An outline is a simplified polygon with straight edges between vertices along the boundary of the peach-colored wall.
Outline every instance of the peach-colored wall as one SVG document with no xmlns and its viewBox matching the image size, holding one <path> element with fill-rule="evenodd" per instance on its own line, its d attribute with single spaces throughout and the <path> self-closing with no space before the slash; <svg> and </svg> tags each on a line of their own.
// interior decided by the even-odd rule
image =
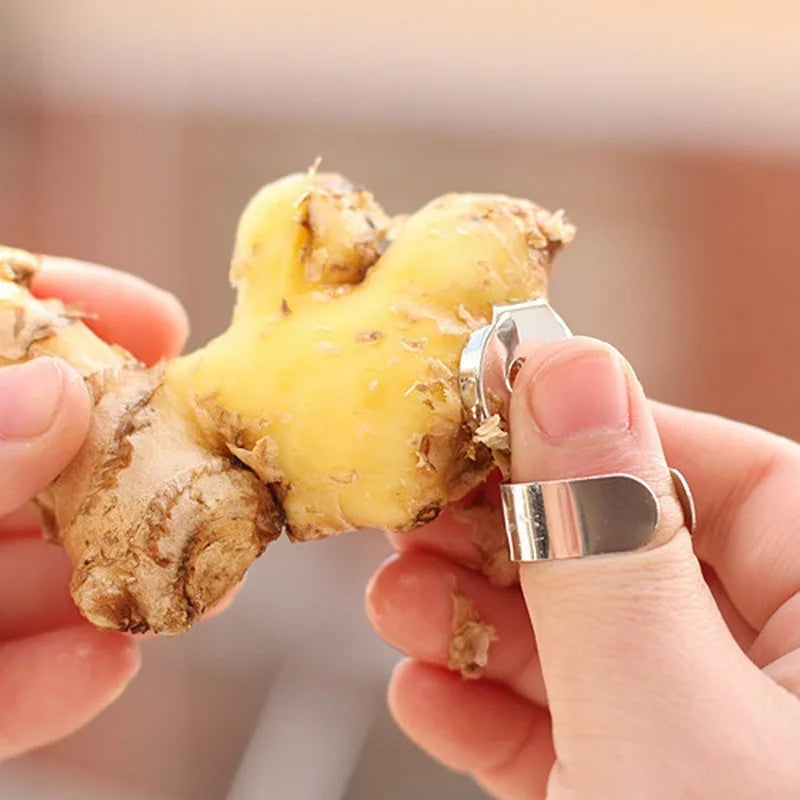
<svg viewBox="0 0 800 800">
<path fill-rule="evenodd" d="M 197 345 L 225 325 L 231 302 L 225 271 L 234 226 L 241 207 L 261 182 L 308 165 L 319 152 L 327 165 L 367 184 L 391 211 L 410 210 L 434 195 L 452 189 L 497 190 L 529 196 L 546 205 L 565 207 L 580 229 L 577 240 L 557 265 L 553 291 L 559 307 L 576 330 L 607 337 L 631 356 L 652 395 L 742 418 L 799 437 L 800 369 L 790 357 L 800 346 L 795 307 L 800 261 L 800 228 L 795 221 L 800 198 L 800 160 L 769 161 L 751 156 L 730 157 L 557 143 L 498 136 L 454 136 L 439 132 L 337 123 L 322 127 L 239 116 L 157 115 L 133 112 L 73 113 L 47 111 L 10 114 L 0 161 L 0 241 L 107 262 L 142 275 L 175 290 L 190 308 Z"/>
<path fill-rule="evenodd" d="M 726 413 L 799 438 L 800 330 L 795 309 L 800 261 L 800 80 L 800 4 L 795 0 L 732 3 L 728 0 L 495 0 L 491 4 L 446 0 L 309 0 L 295 4 L 274 0 L 116 0 L 0 0 L 0 242 L 111 263 L 173 289 L 190 308 L 195 346 L 225 326 L 232 300 L 225 275 L 237 214 L 259 184 L 325 156 L 324 164 L 368 185 L 391 212 L 412 209 L 436 194 L 453 189 L 513 192 L 568 211 L 580 230 L 576 241 L 559 260 L 552 285 L 556 305 L 577 331 L 607 337 L 630 356 L 651 396 Z M 359 675 L 354 689 L 382 708 L 385 682 L 395 655 L 380 646 L 363 618 L 362 586 L 389 546 L 380 535 L 330 539 L 302 552 L 279 542 L 257 563 L 231 612 L 175 641 L 146 641 L 144 667 L 129 693 L 79 735 L 8 765 L 0 794 L 26 797 L 85 796 L 217 798 L 225 794 L 277 667 L 304 642 L 321 687 L 335 675 Z M 384 711 L 375 724 L 348 798 L 483 797 L 467 780 L 451 777 L 405 742 Z"/>
</svg>

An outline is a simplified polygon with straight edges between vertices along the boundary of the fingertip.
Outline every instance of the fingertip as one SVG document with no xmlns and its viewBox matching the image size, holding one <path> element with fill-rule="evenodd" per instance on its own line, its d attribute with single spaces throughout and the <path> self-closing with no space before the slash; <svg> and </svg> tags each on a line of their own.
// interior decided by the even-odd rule
<svg viewBox="0 0 800 800">
<path fill-rule="evenodd" d="M 4 709 L 0 722 L 0 757 L 8 757 L 57 740 L 82 727 L 117 698 L 137 672 L 140 665 L 139 647 L 133 639 L 122 634 L 99 631 L 84 623 L 0 645 L 0 708 Z"/>
<path fill-rule="evenodd" d="M 42 258 L 42 270 L 35 275 L 31 288 L 37 297 L 57 297 L 67 304 L 84 310 L 87 315 L 85 322 L 96 334 L 107 341 L 124 347 L 146 364 L 152 364 L 162 359 L 176 357 L 184 347 L 189 335 L 189 322 L 185 310 L 175 295 L 131 274 L 118 271 L 109 267 L 52 256 Z"/>
<path fill-rule="evenodd" d="M 121 345 L 132 352 L 147 365 L 151 365 L 161 360 L 174 358 L 182 352 L 190 333 L 190 327 L 187 313 L 176 296 L 169 292 L 145 284 L 147 290 L 143 294 L 141 308 L 133 309 L 131 314 L 122 323 L 118 318 L 97 331 L 104 338 L 112 340 L 116 337 Z M 146 317 L 152 327 L 148 333 L 145 332 L 143 322 Z"/>
<path fill-rule="evenodd" d="M 27 502 L 53 481 L 75 456 L 87 435 L 91 413 L 91 400 L 81 377 L 61 359 L 37 358 L 19 365 L 8 367 L 1 371 L 2 383 L 0 390 L 0 476 L 0 515 L 13 511 Z"/>
<path fill-rule="evenodd" d="M 70 595 L 69 584 L 73 569 L 71 562 L 64 549 L 46 543 L 40 536 L 2 537 L 0 541 L 0 641 L 23 638 L 47 631 L 81 624 L 83 620 Z"/>
<path fill-rule="evenodd" d="M 414 675 L 416 668 L 423 665 L 410 658 L 404 658 L 397 662 L 392 669 L 387 691 L 387 703 L 390 711 L 397 724 L 403 727 L 401 721 L 403 705 L 403 698 L 405 694 L 405 687 L 413 684 Z"/>
<path fill-rule="evenodd" d="M 395 722 L 414 742 L 451 769 L 472 773 L 482 784 L 504 796 L 526 796 L 544 786 L 553 760 L 550 726 L 547 712 L 530 704 L 505 688 L 486 681 L 464 681 L 456 675 L 441 668 L 410 660 L 403 660 L 395 667 L 388 690 L 388 705 Z"/>
<path fill-rule="evenodd" d="M 371 576 L 366 586 L 364 598 L 365 606 L 365 612 L 368 619 L 375 629 L 380 633 L 380 611 L 382 604 L 382 588 L 385 584 L 387 572 L 391 572 L 393 566 L 400 559 L 400 554 L 395 553 L 386 558 L 378 567 Z"/>
<path fill-rule="evenodd" d="M 53 477 L 59 473 L 78 452 L 88 433 L 91 420 L 92 401 L 85 383 L 79 373 L 62 358 L 52 358 L 62 377 L 62 390 L 56 415 L 49 430 L 42 435 L 39 447 L 47 448 L 53 462 L 57 468 Z"/>
<path fill-rule="evenodd" d="M 397 552 L 424 551 L 442 555 L 473 568 L 480 568 L 486 560 L 478 543 L 484 543 L 490 534 L 483 526 L 488 521 L 489 507 L 479 502 L 470 505 L 466 502 L 448 505 L 437 518 L 421 527 L 401 534 L 389 534 L 389 541 Z"/>
<path fill-rule="evenodd" d="M 76 414 L 78 421 L 88 416 L 88 400 L 82 379 L 61 358 L 39 357 L 0 369 L 0 443 L 7 445 L 11 443 L 38 439 L 56 427 L 64 414 Z"/>
<path fill-rule="evenodd" d="M 387 559 L 372 579 L 367 614 L 375 630 L 388 644 L 418 658 L 439 663 L 446 661 L 449 633 L 453 617 L 452 593 L 459 587 L 459 575 L 462 583 L 473 583 L 466 580 L 467 571 L 443 558 L 423 552 L 412 551 Z"/>
<path fill-rule="evenodd" d="M 627 364 L 625 356 L 610 343 L 588 336 L 577 336 L 546 342 L 522 341 L 515 352 L 521 364 L 513 379 L 513 387 L 516 392 L 530 384 L 543 366 L 556 359 L 568 357 L 576 357 L 595 354 L 612 356 Z"/>
<path fill-rule="evenodd" d="M 99 630 L 83 619 L 79 624 L 51 632 L 58 649 L 53 651 L 60 661 L 62 670 L 71 673 L 75 679 L 84 684 L 84 691 L 93 696 L 94 701 L 104 707 L 114 701 L 140 670 L 141 660 L 140 646 L 133 636 L 123 633 Z"/>
<path fill-rule="evenodd" d="M 73 423 L 88 430 L 92 407 L 92 401 L 85 383 L 81 375 L 64 359 L 56 357 L 52 359 L 58 367 L 63 377 L 63 389 L 59 413 L 71 418 Z"/>
<path fill-rule="evenodd" d="M 173 358 L 181 353 L 190 335 L 190 324 L 187 312 L 178 297 L 170 291 L 153 285 L 135 276 L 124 275 L 124 280 L 136 282 L 141 293 L 142 302 L 151 305 L 147 317 L 153 316 L 157 324 L 153 343 L 146 343 L 154 349 L 151 353 L 144 352 L 140 358 L 148 364 L 164 358 Z"/>
<path fill-rule="evenodd" d="M 0 536 L 19 536 L 26 537 L 35 536 L 40 537 L 41 519 L 40 515 L 33 503 L 27 503 L 3 516 L 0 516 Z"/>
<path fill-rule="evenodd" d="M 118 686 L 117 692 L 110 698 L 114 700 L 137 675 L 141 668 L 142 663 L 141 650 L 139 644 L 132 636 L 120 633 L 99 631 L 97 632 L 113 638 L 113 645 L 107 637 L 103 647 L 110 648 L 110 655 L 108 663 L 108 673 Z"/>
<path fill-rule="evenodd" d="M 517 482 L 565 479 L 628 471 L 651 484 L 658 494 L 668 493 L 671 485 L 654 419 L 642 387 L 630 365 L 618 351 L 607 343 L 587 337 L 574 338 L 526 348 L 526 360 L 519 372 L 513 390 L 509 409 L 512 446 L 512 477 Z"/>
<path fill-rule="evenodd" d="M 191 331 L 189 317 L 181 301 L 173 293 L 161 290 L 164 295 L 163 299 L 166 317 L 171 321 L 170 336 L 167 342 L 166 357 L 175 357 L 183 351 Z"/>
<path fill-rule="evenodd" d="M 141 648 L 135 638 L 127 634 L 96 629 L 89 623 L 84 621 L 74 628 L 74 640 L 66 646 L 72 646 L 74 655 L 66 670 L 71 672 L 76 690 L 70 699 L 75 705 L 75 720 L 74 729 L 80 728 L 116 701 L 135 678 L 141 667 Z"/>
<path fill-rule="evenodd" d="M 387 691 L 387 706 L 394 721 L 409 737 L 419 745 L 427 749 L 429 740 L 435 732 L 428 733 L 429 728 L 433 728 L 436 715 L 447 712 L 447 692 L 442 690 L 450 680 L 463 682 L 461 678 L 443 669 L 409 657 L 401 660 L 394 665 Z"/>
<path fill-rule="evenodd" d="M 448 711 L 448 698 L 439 681 L 441 670 L 410 658 L 402 660 L 395 665 L 391 676 L 387 693 L 387 705 L 391 715 L 396 724 L 412 741 L 448 766 L 454 769 L 460 766 L 452 757 L 443 757 L 441 739 L 450 739 L 446 732 L 438 729 L 435 720 L 437 715 L 446 716 Z M 447 678 L 455 677 L 449 674 Z"/>
</svg>

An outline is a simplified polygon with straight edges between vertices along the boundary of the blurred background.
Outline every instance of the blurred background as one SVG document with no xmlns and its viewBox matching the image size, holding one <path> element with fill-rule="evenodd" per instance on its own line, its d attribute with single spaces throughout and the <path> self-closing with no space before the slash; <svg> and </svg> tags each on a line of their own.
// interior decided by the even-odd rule
<svg viewBox="0 0 800 800">
<path fill-rule="evenodd" d="M 367 185 L 390 212 L 407 211 L 448 190 L 497 191 L 526 196 L 550 208 L 564 207 L 579 235 L 558 263 L 553 285 L 554 303 L 576 331 L 607 338 L 628 355 L 652 396 L 740 418 L 798 438 L 800 370 L 788 356 L 800 350 L 797 304 L 800 268 L 800 8 L 795 0 L 732 3 L 728 0 L 494 1 L 491 5 L 440 0 L 385 2 L 306 0 L 302 4 L 241 0 L 218 4 L 185 0 L 3 0 L 0 21 L 0 242 L 112 264 L 170 288 L 187 304 L 195 346 L 225 327 L 232 301 L 225 273 L 238 213 L 260 184 L 323 158 L 323 165 Z M 384 687 L 396 655 L 377 641 L 364 622 L 361 599 L 365 580 L 388 549 L 379 535 L 362 534 L 306 547 L 278 544 L 254 569 L 232 610 L 178 640 L 147 642 L 143 669 L 130 691 L 96 722 L 69 740 L 3 766 L 0 795 L 18 798 L 301 799 L 483 798 L 466 779 L 447 774 L 403 739 L 384 710 Z"/>
</svg>

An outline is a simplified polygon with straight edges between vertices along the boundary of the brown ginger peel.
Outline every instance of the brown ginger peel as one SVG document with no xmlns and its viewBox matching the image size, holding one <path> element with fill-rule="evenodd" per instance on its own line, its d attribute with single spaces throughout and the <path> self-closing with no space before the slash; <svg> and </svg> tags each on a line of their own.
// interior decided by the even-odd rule
<svg viewBox="0 0 800 800">
<path fill-rule="evenodd" d="M 23 251 L 0 248 L 0 367 L 43 355 L 61 356 L 82 374 L 95 401 L 89 437 L 75 460 L 37 500 L 50 536 L 65 547 L 75 567 L 71 588 L 77 606 L 98 628 L 179 633 L 233 587 L 267 544 L 284 530 L 295 540 L 310 540 L 366 526 L 404 532 L 428 521 L 483 480 L 507 445 L 502 430 L 479 431 L 460 404 L 459 357 L 470 332 L 490 319 L 493 306 L 545 295 L 552 257 L 574 232 L 560 213 L 552 214 L 529 202 L 498 195 L 446 194 L 409 217 L 389 217 L 368 193 L 339 176 L 311 171 L 268 184 L 251 201 L 240 219 L 230 272 L 238 293 L 231 328 L 196 353 L 148 369 L 119 348 L 106 345 L 57 300 L 36 300 L 26 288 L 38 261 Z"/>
<path fill-rule="evenodd" d="M 498 639 L 496 629 L 481 617 L 472 599 L 456 590 L 452 592 L 453 611 L 452 626 L 448 657 L 448 668 L 459 672 L 465 680 L 481 678 L 488 663 L 491 644 Z"/>
</svg>

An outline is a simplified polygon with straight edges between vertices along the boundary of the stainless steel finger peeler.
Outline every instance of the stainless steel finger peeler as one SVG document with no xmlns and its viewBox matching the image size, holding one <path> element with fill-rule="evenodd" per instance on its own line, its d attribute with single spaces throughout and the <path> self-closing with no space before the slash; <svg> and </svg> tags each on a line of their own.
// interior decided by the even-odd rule
<svg viewBox="0 0 800 800">
<path fill-rule="evenodd" d="M 641 479 L 625 472 L 574 479 L 527 483 L 505 483 L 501 485 L 501 495 L 510 553 L 513 560 L 523 562 L 579 557 L 639 549 L 651 539 L 659 524 L 659 502 L 653 490 Z M 545 298 L 495 307 L 491 323 L 473 332 L 462 353 L 460 364 L 460 387 L 463 404 L 477 426 L 495 415 L 506 418 L 520 343 L 533 341 L 544 343 L 573 336 L 569 328 Z M 683 509 L 685 522 L 691 533 L 695 524 L 695 508 L 687 482 L 679 471 L 670 469 L 676 495 Z"/>
</svg>

